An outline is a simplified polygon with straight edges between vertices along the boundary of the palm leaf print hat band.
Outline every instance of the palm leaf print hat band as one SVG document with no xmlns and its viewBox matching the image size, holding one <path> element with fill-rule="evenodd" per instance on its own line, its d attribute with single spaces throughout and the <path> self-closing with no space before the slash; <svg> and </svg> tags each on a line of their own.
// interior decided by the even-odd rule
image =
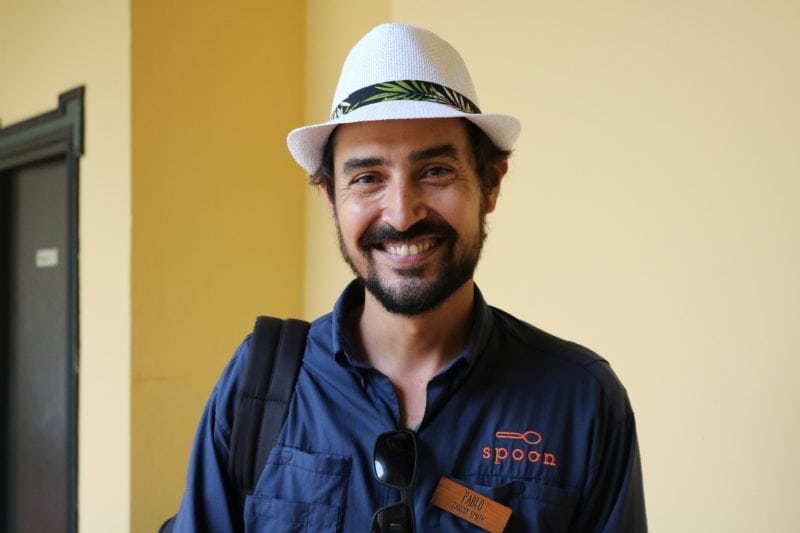
<svg viewBox="0 0 800 533">
<path fill-rule="evenodd" d="M 409 25 L 386 23 L 374 28 L 358 41 L 345 60 L 333 100 L 330 119 L 326 123 L 298 128 L 288 134 L 287 143 L 292 156 L 309 174 L 316 173 L 321 163 L 323 149 L 331 132 L 340 124 L 384 120 L 461 117 L 471 121 L 483 130 L 497 146 L 504 150 L 511 150 L 520 132 L 520 122 L 514 117 L 507 115 L 481 113 L 471 77 L 461 56 L 451 45 L 430 31 Z"/>
</svg>

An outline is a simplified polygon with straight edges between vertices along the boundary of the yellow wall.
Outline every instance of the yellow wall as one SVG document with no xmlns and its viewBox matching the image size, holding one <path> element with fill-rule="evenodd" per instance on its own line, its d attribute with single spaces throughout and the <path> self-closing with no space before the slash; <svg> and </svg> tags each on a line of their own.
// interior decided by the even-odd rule
<svg viewBox="0 0 800 533">
<path fill-rule="evenodd" d="M 304 9 L 302 3 L 249 1 L 243 2 L 133 0 L 132 9 L 133 224 L 132 301 L 132 531 L 155 531 L 159 523 L 178 508 L 192 437 L 203 406 L 217 377 L 258 314 L 302 315 L 302 289 L 304 184 L 285 147 L 285 134 L 303 121 Z"/>
<path fill-rule="evenodd" d="M 759 2 L 686 1 L 662 3 L 623 1 L 584 3 L 500 0 L 489 4 L 472 0 L 391 2 L 390 20 L 421 25 L 439 33 L 460 49 L 471 69 L 484 109 L 517 114 L 523 120 L 523 133 L 496 213 L 490 216 L 490 235 L 477 279 L 489 301 L 555 333 L 585 343 L 608 357 L 628 388 L 638 416 L 651 532 L 792 532 L 800 521 L 800 460 L 797 455 L 800 366 L 800 247 L 800 103 L 800 68 L 800 4 L 793 1 Z M 327 311 L 349 276 L 335 248 L 334 234 L 321 201 L 308 195 L 305 311 L 311 316 Z M 315 84 L 321 94 L 308 90 L 313 121 L 327 111 L 341 58 L 366 29 L 353 25 L 331 54 L 309 57 L 309 70 L 337 57 L 336 66 Z M 331 28 L 345 23 L 350 10 L 326 21 Z"/>
<path fill-rule="evenodd" d="M 126 531 L 129 523 L 129 493 L 130 273 L 130 203 L 129 24 L 128 0 L 77 0 L 67 3 L 54 0 L 22 1 L 0 0 L 0 119 L 5 126 L 55 108 L 58 94 L 77 86 L 85 85 L 85 153 L 80 162 L 80 267 L 80 305 L 79 466 L 79 530 L 84 533 Z"/>
</svg>

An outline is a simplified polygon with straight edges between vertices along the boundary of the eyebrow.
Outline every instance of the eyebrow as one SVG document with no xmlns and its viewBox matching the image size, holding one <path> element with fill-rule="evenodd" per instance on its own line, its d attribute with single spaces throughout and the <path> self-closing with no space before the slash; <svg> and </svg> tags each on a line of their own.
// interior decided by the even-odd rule
<svg viewBox="0 0 800 533">
<path fill-rule="evenodd" d="M 374 167 L 386 164 L 386 159 L 379 157 L 370 157 L 362 158 L 354 157 L 345 161 L 343 165 L 343 174 L 355 170 Z"/>
<path fill-rule="evenodd" d="M 444 144 L 413 152 L 408 159 L 412 162 L 418 162 L 422 160 L 427 159 L 444 156 L 456 159 L 458 152 L 455 146 L 451 144 Z"/>
</svg>

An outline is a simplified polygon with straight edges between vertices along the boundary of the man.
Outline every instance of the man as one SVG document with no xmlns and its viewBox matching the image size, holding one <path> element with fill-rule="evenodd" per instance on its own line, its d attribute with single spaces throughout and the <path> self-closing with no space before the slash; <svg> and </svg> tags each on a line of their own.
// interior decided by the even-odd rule
<svg viewBox="0 0 800 533">
<path fill-rule="evenodd" d="M 312 323 L 301 369 L 283 428 L 252 494 L 242 504 L 226 473 L 233 411 L 250 340 L 243 342 L 211 396 L 194 444 L 187 487 L 176 522 L 176 531 L 419 531 L 644 532 L 646 525 L 634 418 L 625 391 L 604 360 L 580 346 L 555 338 L 487 304 L 472 279 L 485 236 L 485 217 L 495 209 L 508 158 L 520 128 L 514 117 L 481 113 L 472 83 L 462 59 L 451 46 L 427 30 L 387 23 L 372 30 L 355 45 L 343 67 L 329 122 L 292 131 L 287 139 L 291 153 L 325 193 L 343 254 L 357 278 L 344 291 L 332 312 Z"/>
</svg>

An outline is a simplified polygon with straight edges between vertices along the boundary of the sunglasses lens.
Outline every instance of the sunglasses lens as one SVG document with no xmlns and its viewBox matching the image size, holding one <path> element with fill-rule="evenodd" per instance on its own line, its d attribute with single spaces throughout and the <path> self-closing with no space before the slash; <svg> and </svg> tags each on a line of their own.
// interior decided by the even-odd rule
<svg viewBox="0 0 800 533">
<path fill-rule="evenodd" d="M 403 489 L 410 487 L 413 481 L 416 459 L 416 442 L 412 432 L 401 430 L 380 435 L 376 441 L 373 458 L 375 475 L 378 480 L 392 487 Z"/>
<path fill-rule="evenodd" d="M 371 533 L 410 533 L 414 532 L 414 525 L 413 514 L 410 506 L 406 504 L 397 504 L 382 509 L 375 513 L 372 524 Z"/>
</svg>

